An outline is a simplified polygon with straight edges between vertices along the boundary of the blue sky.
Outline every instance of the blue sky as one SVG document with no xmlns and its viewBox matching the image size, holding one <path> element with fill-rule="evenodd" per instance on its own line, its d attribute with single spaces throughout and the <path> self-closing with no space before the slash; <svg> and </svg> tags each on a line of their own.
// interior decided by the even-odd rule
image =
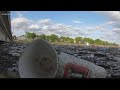
<svg viewBox="0 0 120 90">
<path fill-rule="evenodd" d="M 25 34 L 26 31 L 29 31 L 34 32 L 38 34 L 44 33 L 45 34 L 57 34 L 61 36 L 69 36 L 74 38 L 74 37 L 78 36 L 89 37 L 95 39 L 99 38 L 102 39 L 112 42 L 120 43 L 120 41 L 116 40 L 116 37 L 118 40 L 119 36 L 118 32 L 120 31 L 118 22 L 120 21 L 120 12 L 118 11 L 11 11 L 12 29 L 14 35 L 19 36 L 23 34 Z M 115 39 L 110 40 L 113 36 Z M 108 37 L 109 35 L 109 39 Z"/>
<path fill-rule="evenodd" d="M 28 11 L 26 12 L 22 12 L 23 16 L 29 19 L 36 20 L 40 19 L 44 19 L 49 18 L 53 20 L 57 23 L 63 23 L 71 25 L 75 25 L 76 24 L 72 22 L 75 20 L 78 20 L 82 22 L 83 21 L 84 23 L 91 24 L 99 24 L 105 22 L 106 17 L 97 13 L 96 13 L 89 11 Z M 11 18 L 15 18 L 19 16 L 18 15 L 15 11 L 11 13 L 13 14 L 12 15 Z"/>
</svg>

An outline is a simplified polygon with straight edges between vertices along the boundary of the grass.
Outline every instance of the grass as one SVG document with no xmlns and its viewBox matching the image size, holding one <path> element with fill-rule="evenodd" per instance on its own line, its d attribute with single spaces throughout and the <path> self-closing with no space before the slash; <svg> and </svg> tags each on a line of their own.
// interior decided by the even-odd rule
<svg viewBox="0 0 120 90">
<path fill-rule="evenodd" d="M 67 45 L 80 46 L 86 46 L 83 44 L 79 44 L 69 43 L 57 42 L 50 42 L 50 44 L 61 45 Z M 100 45 L 90 44 L 90 47 L 94 47 L 92 48 L 97 47 L 103 47 L 116 48 L 120 48 L 120 46 L 116 46 L 104 45 Z"/>
<path fill-rule="evenodd" d="M 61 45 L 67 45 L 80 46 L 86 46 L 84 44 L 80 44 L 70 43 L 58 42 L 49 42 L 50 44 Z M 90 44 L 91 47 L 105 47 L 116 48 L 120 48 L 120 46 L 116 46 L 104 45 L 100 45 Z M 22 43 L 26 44 L 32 42 L 32 40 L 13 40 L 16 42 Z"/>
<path fill-rule="evenodd" d="M 26 44 L 32 42 L 32 40 L 14 40 L 14 42 L 22 43 Z"/>
</svg>

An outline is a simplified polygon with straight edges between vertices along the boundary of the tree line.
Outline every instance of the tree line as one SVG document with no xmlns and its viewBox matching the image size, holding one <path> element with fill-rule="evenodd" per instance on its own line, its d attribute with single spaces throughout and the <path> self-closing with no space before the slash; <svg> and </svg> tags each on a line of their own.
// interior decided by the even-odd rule
<svg viewBox="0 0 120 90">
<path fill-rule="evenodd" d="M 41 34 L 43 35 L 38 35 L 34 33 L 28 32 L 26 32 L 25 37 L 28 39 L 36 39 L 34 38 L 42 39 L 46 40 L 50 42 L 57 42 L 70 43 L 83 44 L 86 42 L 91 43 L 89 44 L 102 45 L 112 45 L 117 46 L 117 44 L 116 43 L 112 43 L 98 39 L 92 40 L 94 39 L 89 38 L 77 37 L 75 37 L 75 39 L 68 37 L 63 36 L 59 37 L 56 35 L 55 34 L 49 35 Z"/>
</svg>

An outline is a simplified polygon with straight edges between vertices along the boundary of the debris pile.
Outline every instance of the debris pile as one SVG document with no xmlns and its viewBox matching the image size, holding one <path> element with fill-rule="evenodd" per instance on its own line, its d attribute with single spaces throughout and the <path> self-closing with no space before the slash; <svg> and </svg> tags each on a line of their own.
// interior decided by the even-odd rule
<svg viewBox="0 0 120 90">
<path fill-rule="evenodd" d="M 2 73 L 6 73 L 10 71 L 18 72 L 18 62 L 19 58 L 23 51 L 23 50 L 27 45 L 22 44 L 18 43 L 5 43 L 0 45 L 2 48 L 0 50 L 0 75 Z"/>
<path fill-rule="evenodd" d="M 65 69 L 64 69 L 66 65 L 66 64 L 70 63 L 74 65 L 78 65 L 83 67 L 88 68 L 88 72 L 87 73 L 86 71 L 87 75 L 86 77 L 91 78 L 106 78 L 107 74 L 106 75 L 106 70 L 102 67 L 96 65 L 86 60 L 75 57 L 72 55 L 71 55 L 61 52 L 60 56 L 59 54 L 58 57 L 59 55 L 58 69 L 56 76 L 57 77 L 61 78 L 62 76 L 63 78 L 63 73 Z M 79 75 L 78 76 L 79 78 Z"/>
<path fill-rule="evenodd" d="M 78 58 L 85 59 L 83 60 L 89 61 L 95 64 L 104 68 L 107 72 L 107 77 L 105 78 L 120 78 L 120 50 L 119 48 L 115 48 L 99 47 L 94 47 L 86 46 L 88 47 L 80 46 L 74 46 L 70 45 L 72 46 L 66 45 L 53 45 L 53 46 L 57 52 L 58 56 L 62 52 L 69 54 Z M 0 47 L 4 47 L 2 48 L 0 48 L 0 74 L 3 73 L 5 73 L 9 71 L 17 71 L 18 73 L 18 62 L 19 58 L 27 44 L 17 43 L 3 43 L 5 44 L 0 44 Z"/>
<path fill-rule="evenodd" d="M 69 46 L 65 45 L 67 46 L 59 45 L 54 45 L 55 49 L 60 52 L 60 51 L 68 54 L 73 55 L 76 57 L 89 61 L 95 64 L 104 68 L 105 68 L 105 69 L 107 72 L 107 77 L 105 78 L 120 78 L 120 50 L 119 48 L 115 48 L 99 47 L 88 47 L 80 46 L 82 47 L 78 46 Z"/>
</svg>

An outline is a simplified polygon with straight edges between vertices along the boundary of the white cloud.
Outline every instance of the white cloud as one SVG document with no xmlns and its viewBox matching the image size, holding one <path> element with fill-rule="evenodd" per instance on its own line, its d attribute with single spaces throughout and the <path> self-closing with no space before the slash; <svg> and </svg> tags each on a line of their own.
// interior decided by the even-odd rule
<svg viewBox="0 0 120 90">
<path fill-rule="evenodd" d="M 103 12 L 99 12 L 107 16 L 108 17 L 108 21 L 114 22 L 110 24 L 113 25 L 113 29 L 110 31 L 112 31 L 112 35 L 111 36 L 112 36 L 111 40 L 115 39 L 114 40 L 114 41 L 120 44 L 120 11 L 101 11 Z M 110 37 L 110 35 L 108 35 L 109 39 Z M 110 33 L 110 32 L 109 31 L 109 33 Z"/>
<path fill-rule="evenodd" d="M 83 22 L 76 20 L 72 22 L 76 23 L 83 23 Z"/>
<path fill-rule="evenodd" d="M 17 17 L 19 18 L 14 18 L 12 21 L 12 28 L 13 28 L 15 32 L 22 31 L 20 30 L 36 32 L 38 34 L 50 34 L 48 35 L 52 34 L 56 34 L 60 36 L 68 36 L 72 37 L 79 36 L 85 33 L 83 32 L 79 29 L 76 29 L 76 28 L 69 25 L 62 24 L 53 22 L 51 19 L 44 19 L 36 21 L 30 20 L 26 18 L 22 17 Z"/>
<path fill-rule="evenodd" d="M 41 27 L 39 25 L 35 24 L 31 25 L 28 27 L 31 29 L 39 29 Z"/>
<path fill-rule="evenodd" d="M 43 20 L 39 20 L 38 23 L 45 25 L 52 25 L 53 23 L 51 19 L 41 19 Z"/>
<path fill-rule="evenodd" d="M 87 26 L 83 28 L 79 28 L 73 27 L 72 26 L 58 23 L 54 23 L 51 19 L 44 19 L 36 21 L 33 21 L 26 18 L 20 17 L 22 18 L 18 17 L 20 18 L 16 18 L 12 20 L 12 26 L 14 26 L 15 31 L 19 31 L 22 30 L 26 31 L 30 31 L 34 32 L 38 34 L 49 34 L 47 35 L 53 34 L 57 34 L 59 36 L 69 36 L 75 38 L 73 37 L 82 36 L 89 36 L 93 34 L 97 31 L 99 30 L 103 30 L 105 29 L 103 26 L 108 24 L 104 24 L 97 26 Z M 106 32 L 104 31 L 106 34 L 107 30 Z"/>
<path fill-rule="evenodd" d="M 110 19 L 115 20 L 120 20 L 120 11 L 99 11 L 102 13 L 108 16 L 109 16 Z"/>
<path fill-rule="evenodd" d="M 120 37 L 120 28 L 115 28 L 114 27 L 113 32 L 117 34 L 115 35 L 119 35 Z"/>
<path fill-rule="evenodd" d="M 114 22 L 114 26 L 117 28 L 118 26 L 120 29 L 120 11 L 97 11 L 97 13 L 100 13 L 107 16 L 108 17 L 108 21 Z"/>
<path fill-rule="evenodd" d="M 44 19 L 36 21 L 30 20 L 26 18 L 22 17 L 20 19 L 20 17 L 18 18 L 14 18 L 12 21 L 12 27 L 13 25 L 16 32 L 22 30 L 26 31 L 30 31 L 34 32 L 38 34 L 48 34 L 48 35 L 52 34 L 56 34 L 60 36 L 69 36 L 75 38 L 73 37 L 80 36 L 89 36 L 93 34 L 97 31 L 104 30 L 103 33 L 104 31 L 103 35 L 104 34 L 109 31 L 105 30 L 104 25 L 107 25 L 113 23 L 111 22 L 106 24 L 106 23 L 101 25 L 95 26 L 87 26 L 83 28 L 79 28 L 73 27 L 72 26 L 58 23 L 54 23 L 51 19 Z"/>
<path fill-rule="evenodd" d="M 15 18 L 11 21 L 12 25 L 12 29 L 13 28 L 16 30 L 27 30 L 29 25 L 30 25 L 32 21 L 26 18 L 20 17 L 22 18 Z"/>
<path fill-rule="evenodd" d="M 110 13 L 106 12 L 100 12 L 103 13 L 109 17 L 108 21 L 105 21 L 107 22 L 99 25 L 94 26 L 96 25 L 90 25 L 83 27 L 79 27 L 79 28 L 72 26 L 59 23 L 56 23 L 50 19 L 46 18 L 48 19 L 42 19 L 37 21 L 29 20 L 28 18 L 22 17 L 24 16 L 18 13 L 18 16 L 20 17 L 12 19 L 12 27 L 14 30 L 14 34 L 20 35 L 22 35 L 18 33 L 22 32 L 22 34 L 24 34 L 23 31 L 25 32 L 26 31 L 30 31 L 34 32 L 38 34 L 49 34 L 47 35 L 53 34 L 57 34 L 59 36 L 69 36 L 75 38 L 73 37 L 82 36 L 91 36 L 95 34 L 95 33 L 99 31 L 101 33 L 101 37 L 103 37 L 102 39 L 115 42 L 117 42 L 119 41 L 115 39 L 118 39 L 120 36 L 120 27 L 118 27 L 120 24 L 120 23 L 117 22 L 119 22 L 119 18 L 118 18 L 119 16 L 117 11 L 117 13 L 109 12 Z M 110 25 L 112 25 L 115 27 L 111 30 L 107 29 L 106 27 Z M 74 21 L 74 23 L 83 23 L 79 21 L 78 21 Z M 113 14 L 111 15 L 108 14 Z"/>
</svg>

